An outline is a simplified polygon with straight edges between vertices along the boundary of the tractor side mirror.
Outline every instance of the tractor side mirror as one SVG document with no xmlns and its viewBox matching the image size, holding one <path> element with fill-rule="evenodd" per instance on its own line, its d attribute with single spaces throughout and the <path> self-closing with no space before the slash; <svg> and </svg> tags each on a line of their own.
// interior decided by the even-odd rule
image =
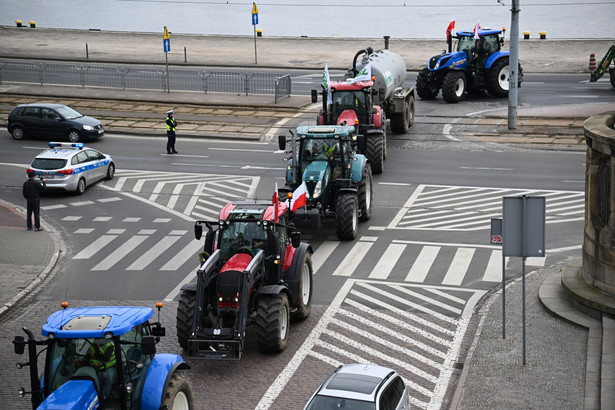
<svg viewBox="0 0 615 410">
<path fill-rule="evenodd" d="M 311 101 L 312 103 L 316 103 L 318 100 L 318 91 L 314 89 L 312 89 L 311 92 Z"/>
<path fill-rule="evenodd" d="M 157 325 L 152 327 L 152 335 L 155 336 L 163 337 L 166 336 L 166 328 L 161 326 L 159 324 Z"/>
<path fill-rule="evenodd" d="M 502 36 L 499 40 L 501 46 L 505 45 L 504 44 L 504 39 Z"/>
<path fill-rule="evenodd" d="M 195 239 L 198 240 L 200 240 L 202 236 L 202 234 L 203 228 L 201 224 L 196 223 L 194 226 Z"/>
<path fill-rule="evenodd" d="M 301 241 L 301 235 L 299 231 L 292 231 L 290 237 L 291 235 L 291 242 L 292 246 L 296 249 L 299 248 Z"/>
<path fill-rule="evenodd" d="M 25 340 L 23 336 L 15 336 L 14 341 L 13 341 L 15 353 L 20 355 L 24 354 L 25 350 Z"/>
<path fill-rule="evenodd" d="M 210 254 L 212 254 L 214 250 L 214 245 L 215 231 L 211 230 L 206 233 L 205 239 L 204 250 Z"/>
<path fill-rule="evenodd" d="M 156 346 L 155 337 L 151 335 L 147 335 L 142 337 L 141 346 L 143 355 L 154 355 L 156 352 Z"/>
<path fill-rule="evenodd" d="M 282 135 L 279 135 L 278 137 L 278 141 L 279 149 L 281 150 L 285 150 L 286 148 L 286 137 Z M 315 91 L 314 89 L 313 91 Z"/>
</svg>

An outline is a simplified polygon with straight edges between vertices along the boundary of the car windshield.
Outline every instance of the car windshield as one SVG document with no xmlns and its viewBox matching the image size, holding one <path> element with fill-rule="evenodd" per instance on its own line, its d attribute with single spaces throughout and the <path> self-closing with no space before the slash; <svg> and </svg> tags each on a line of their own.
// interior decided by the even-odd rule
<svg viewBox="0 0 615 410">
<path fill-rule="evenodd" d="M 34 168 L 44 170 L 55 170 L 64 168 L 66 166 L 67 160 L 63 159 L 53 159 L 39 158 L 35 158 L 31 165 Z"/>
<path fill-rule="evenodd" d="M 353 399 L 335 397 L 320 395 L 315 395 L 306 408 L 306 410 L 333 410 L 341 408 L 347 410 L 375 410 L 375 403 Z"/>
<path fill-rule="evenodd" d="M 66 119 L 74 119 L 78 118 L 83 117 L 83 115 L 77 111 L 67 106 L 62 106 L 55 109 Z"/>
</svg>

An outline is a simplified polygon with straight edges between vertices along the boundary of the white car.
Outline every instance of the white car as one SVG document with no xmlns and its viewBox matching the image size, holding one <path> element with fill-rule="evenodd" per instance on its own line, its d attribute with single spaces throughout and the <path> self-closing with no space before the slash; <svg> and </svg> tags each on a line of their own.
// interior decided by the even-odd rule
<svg viewBox="0 0 615 410">
<path fill-rule="evenodd" d="M 395 371 L 389 368 L 371 364 L 346 364 L 338 367 L 321 385 L 310 399 L 304 410 L 333 410 L 341 408 L 360 410 L 410 410 L 410 399 L 408 390 L 401 376 Z"/>
<path fill-rule="evenodd" d="M 27 172 L 35 172 L 37 176 L 46 178 L 46 185 L 48 189 L 60 189 L 81 194 L 85 191 L 86 187 L 103 178 L 108 180 L 112 179 L 115 173 L 115 165 L 113 159 L 109 156 L 91 148 L 85 147 L 83 143 L 71 143 L 49 142 L 49 148 L 36 156 Z"/>
</svg>

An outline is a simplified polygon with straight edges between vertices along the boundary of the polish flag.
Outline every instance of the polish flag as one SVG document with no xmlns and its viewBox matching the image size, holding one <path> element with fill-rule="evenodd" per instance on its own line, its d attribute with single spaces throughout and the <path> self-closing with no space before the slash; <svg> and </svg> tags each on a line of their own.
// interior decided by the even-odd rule
<svg viewBox="0 0 615 410">
<path fill-rule="evenodd" d="M 447 35 L 447 39 L 451 36 L 455 26 L 455 18 L 453 15 L 452 19 L 447 28 L 446 35 Z"/>
<path fill-rule="evenodd" d="M 300 208 L 306 205 L 307 195 L 307 188 L 304 181 L 293 193 L 291 201 L 291 211 L 296 212 Z"/>
<path fill-rule="evenodd" d="M 274 210 L 274 223 L 278 223 L 279 209 L 278 190 L 278 186 L 276 181 L 275 188 L 275 190 L 273 196 L 273 201 L 272 199 Z"/>
<path fill-rule="evenodd" d="M 476 24 L 474 28 L 474 38 L 475 40 L 479 40 L 480 38 L 479 34 L 480 24 L 480 19 Z"/>
</svg>

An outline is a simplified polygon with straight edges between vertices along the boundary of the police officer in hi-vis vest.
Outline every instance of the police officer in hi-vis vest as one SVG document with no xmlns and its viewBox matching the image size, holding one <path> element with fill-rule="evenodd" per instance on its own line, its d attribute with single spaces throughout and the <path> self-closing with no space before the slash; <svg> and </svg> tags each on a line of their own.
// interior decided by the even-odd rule
<svg viewBox="0 0 615 410">
<path fill-rule="evenodd" d="M 169 110 L 167 113 L 166 123 L 167 133 L 167 154 L 174 154 L 178 153 L 175 148 L 176 133 L 175 133 L 177 125 L 177 121 L 175 119 L 173 110 Z"/>
</svg>

